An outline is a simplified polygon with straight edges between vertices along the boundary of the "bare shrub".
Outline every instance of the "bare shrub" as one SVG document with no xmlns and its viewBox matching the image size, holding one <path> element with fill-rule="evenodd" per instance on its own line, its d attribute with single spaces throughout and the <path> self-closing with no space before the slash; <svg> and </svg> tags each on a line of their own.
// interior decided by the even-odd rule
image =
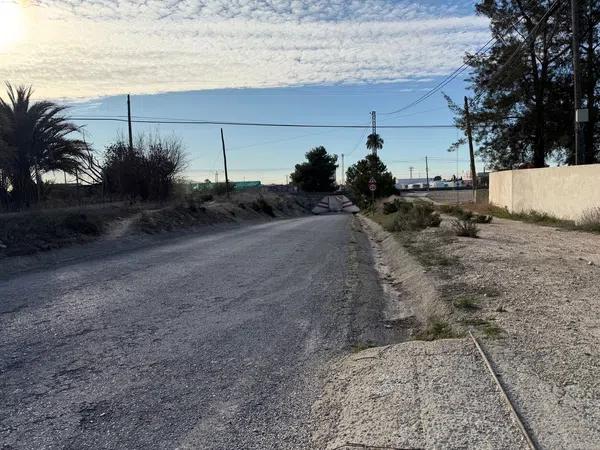
<svg viewBox="0 0 600 450">
<path fill-rule="evenodd" d="M 155 135 L 141 135 L 132 149 L 121 139 L 107 147 L 105 153 L 105 162 L 103 168 L 103 177 L 110 192 L 126 196 L 132 199 L 151 200 L 164 200 L 171 196 L 176 178 L 186 167 L 185 154 L 181 140 L 173 136 L 165 138 Z"/>
<path fill-rule="evenodd" d="M 600 207 L 596 207 L 585 210 L 577 222 L 577 227 L 587 231 L 593 231 L 600 232 Z"/>
<path fill-rule="evenodd" d="M 457 236 L 476 238 L 478 237 L 479 229 L 475 223 L 470 220 L 456 220 L 452 222 L 452 226 Z"/>
</svg>

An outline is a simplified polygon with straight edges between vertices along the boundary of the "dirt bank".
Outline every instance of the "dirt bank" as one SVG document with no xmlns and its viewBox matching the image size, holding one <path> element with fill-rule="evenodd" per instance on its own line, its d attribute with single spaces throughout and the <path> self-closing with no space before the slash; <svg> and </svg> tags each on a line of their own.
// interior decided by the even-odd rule
<svg viewBox="0 0 600 450">
<path fill-rule="evenodd" d="M 492 224 L 480 225 L 480 239 L 450 237 L 447 231 L 449 217 L 445 219 L 440 230 L 431 229 L 415 234 L 396 234 L 393 238 L 369 224 L 376 252 L 380 252 L 383 282 L 397 289 L 388 299 L 389 307 L 411 312 L 415 317 L 409 337 L 423 337 L 419 326 L 432 312 L 452 335 L 460 336 L 470 329 L 478 336 L 524 424 L 539 448 L 595 449 L 600 441 L 600 384 L 597 375 L 600 365 L 600 237 L 594 234 L 568 231 L 497 219 Z M 335 362 L 332 379 L 322 399 L 315 406 L 315 412 L 326 417 L 314 438 L 321 448 L 343 448 L 344 443 L 396 448 L 527 448 L 523 438 L 470 339 L 444 339 L 431 342 L 415 341 L 364 351 Z M 444 337 L 445 333 L 424 335 L 429 338 Z"/>
<path fill-rule="evenodd" d="M 155 233 L 223 223 L 239 223 L 249 221 L 298 216 L 307 212 L 303 204 L 294 197 L 284 194 L 252 192 L 234 193 L 230 200 L 224 197 L 203 201 L 198 198 L 181 200 L 160 204 L 137 203 L 133 204 L 119 203 L 18 213 L 4 214 L 0 215 L 0 259 L 15 256 L 31 255 L 36 253 L 109 238 L 120 237 L 135 233 Z"/>
</svg>

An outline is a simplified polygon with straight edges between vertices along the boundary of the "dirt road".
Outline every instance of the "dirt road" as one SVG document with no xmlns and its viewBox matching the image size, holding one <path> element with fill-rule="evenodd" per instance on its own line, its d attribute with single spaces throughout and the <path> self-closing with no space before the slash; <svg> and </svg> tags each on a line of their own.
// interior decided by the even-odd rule
<svg viewBox="0 0 600 450">
<path fill-rule="evenodd" d="M 351 345 L 368 341 L 381 345 L 394 339 L 393 331 L 383 326 L 380 319 L 382 295 L 364 235 L 354 230 L 350 216 L 329 216 L 294 219 L 169 240 L 111 256 L 91 254 L 89 258 L 10 277 L 0 283 L 0 439 L 6 448 L 310 448 L 310 407 L 322 384 L 320 369 L 323 362 L 350 350 Z"/>
</svg>

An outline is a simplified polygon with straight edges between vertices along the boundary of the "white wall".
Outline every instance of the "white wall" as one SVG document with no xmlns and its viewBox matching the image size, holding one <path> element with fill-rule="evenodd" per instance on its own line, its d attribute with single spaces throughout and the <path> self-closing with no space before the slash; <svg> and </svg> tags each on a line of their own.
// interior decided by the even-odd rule
<svg viewBox="0 0 600 450">
<path fill-rule="evenodd" d="M 512 212 L 525 212 L 534 211 L 546 213 L 562 219 L 578 220 L 584 211 L 593 208 L 600 207 L 600 164 L 572 166 L 494 172 L 490 174 L 489 201 L 496 206 L 505 207 Z"/>
</svg>

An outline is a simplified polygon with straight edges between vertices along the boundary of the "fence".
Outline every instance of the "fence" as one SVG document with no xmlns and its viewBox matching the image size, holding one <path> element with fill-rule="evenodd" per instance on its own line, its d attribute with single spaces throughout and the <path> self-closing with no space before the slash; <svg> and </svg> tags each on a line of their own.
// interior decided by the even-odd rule
<svg viewBox="0 0 600 450">
<path fill-rule="evenodd" d="M 589 165 L 515 170 L 490 173 L 489 202 L 497 206 L 505 207 L 511 212 L 517 213 L 534 211 L 548 214 L 561 219 L 572 220 L 578 220 L 585 211 L 594 208 L 600 207 L 600 164 Z"/>
</svg>

